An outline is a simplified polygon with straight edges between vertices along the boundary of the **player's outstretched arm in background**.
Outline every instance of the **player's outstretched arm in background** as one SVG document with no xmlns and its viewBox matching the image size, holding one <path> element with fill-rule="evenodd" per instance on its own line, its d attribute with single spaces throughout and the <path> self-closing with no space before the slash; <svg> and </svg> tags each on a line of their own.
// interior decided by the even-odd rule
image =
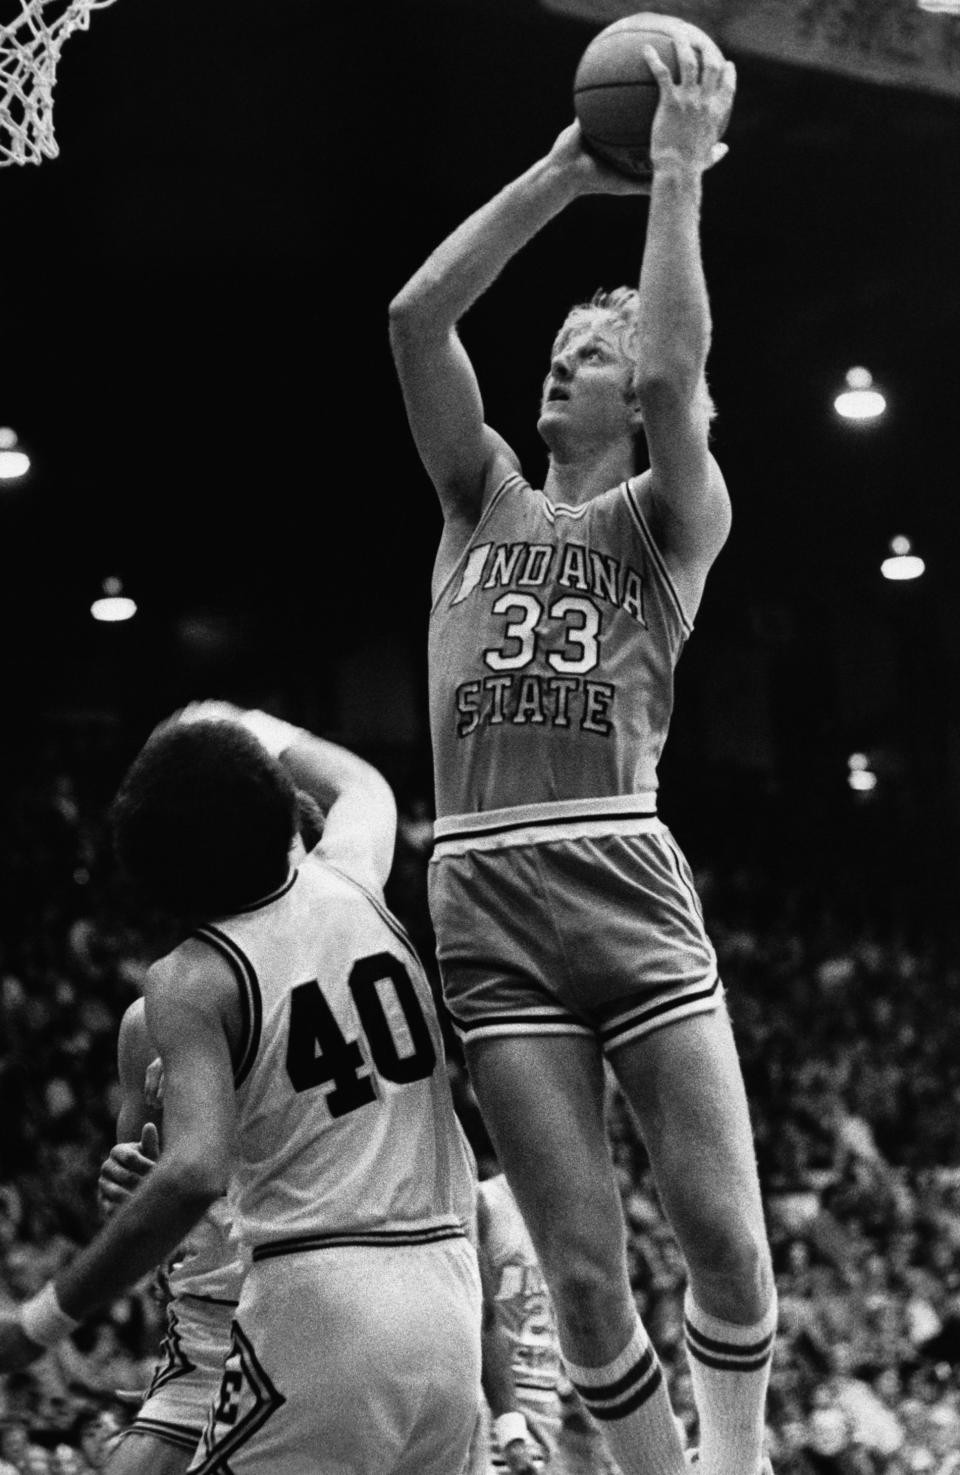
<svg viewBox="0 0 960 1475">
<path fill-rule="evenodd" d="M 547 154 L 460 225 L 433 253 L 396 296 L 390 306 L 391 343 L 411 430 L 423 464 L 435 487 L 447 522 L 475 524 L 486 492 L 517 462 L 511 450 L 485 423 L 477 377 L 457 333 L 457 323 L 499 275 L 511 258 L 572 200 L 589 193 L 645 194 L 647 187 L 599 163 L 583 147 L 578 123 L 565 128 Z"/>
</svg>

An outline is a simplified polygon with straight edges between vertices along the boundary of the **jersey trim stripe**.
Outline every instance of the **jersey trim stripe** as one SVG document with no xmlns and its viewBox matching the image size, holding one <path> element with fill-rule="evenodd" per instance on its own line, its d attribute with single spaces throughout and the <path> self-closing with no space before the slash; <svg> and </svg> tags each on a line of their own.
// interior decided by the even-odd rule
<svg viewBox="0 0 960 1475">
<path fill-rule="evenodd" d="M 678 592 L 658 545 L 641 510 L 633 482 L 629 481 L 624 484 L 627 501 L 640 530 L 652 559 L 675 606 L 686 635 L 692 634 L 693 626 L 685 611 Z"/>
<path fill-rule="evenodd" d="M 241 1028 L 240 1056 L 234 1071 L 234 1086 L 240 1088 L 249 1073 L 259 1048 L 262 1028 L 262 1000 L 256 973 L 248 958 L 232 939 L 211 924 L 197 929 L 193 935 L 214 947 L 232 967 L 238 982 L 242 1017 Z M 295 876 L 283 890 L 289 890 Z"/>
<path fill-rule="evenodd" d="M 287 877 L 283 884 L 272 892 L 244 907 L 238 908 L 230 915 L 248 915 L 261 909 L 273 903 L 287 893 L 296 881 L 297 871 L 289 871 Z"/>
<path fill-rule="evenodd" d="M 154 1418 L 137 1416 L 132 1424 L 122 1433 L 121 1437 L 125 1438 L 138 1435 L 144 1435 L 156 1438 L 173 1446 L 191 1451 L 195 1450 L 203 1431 L 203 1426 L 199 1423 L 194 1429 L 189 1426 L 170 1423 Z"/>
<path fill-rule="evenodd" d="M 431 606 L 431 614 L 437 610 L 441 600 L 454 581 L 461 573 L 474 546 L 475 541 L 497 505 L 509 488 L 517 486 L 532 490 L 520 472 L 509 472 L 495 490 L 474 529 L 466 546 L 448 576 L 438 590 Z"/>
<path fill-rule="evenodd" d="M 284 1239 L 262 1242 L 253 1247 L 252 1260 L 257 1261 L 283 1256 L 341 1247 L 400 1247 L 432 1244 L 447 1240 L 467 1238 L 461 1225 L 447 1222 L 417 1229 L 401 1230 L 356 1230 L 302 1235 Z"/>
<path fill-rule="evenodd" d="M 438 847 L 447 840 L 467 841 L 489 836 L 503 836 L 520 830 L 550 828 L 561 825 L 590 824 L 608 825 L 610 821 L 642 822 L 641 830 L 659 828 L 656 812 L 656 793 L 652 790 L 630 795 L 613 795 L 552 801 L 495 809 L 479 812 L 439 817 L 434 824 L 435 843 Z M 605 829 L 603 833 L 616 833 L 611 829 Z M 513 843 L 527 843 L 522 839 Z"/>
<path fill-rule="evenodd" d="M 235 1299 L 223 1298 L 189 1292 L 177 1292 L 177 1301 L 189 1301 L 218 1306 L 235 1307 L 239 1305 L 239 1301 Z"/>
<path fill-rule="evenodd" d="M 557 518 L 561 517 L 576 521 L 586 516 L 590 509 L 590 504 L 571 505 L 551 502 L 542 491 L 541 496 L 543 500 L 543 511 L 547 520 L 552 526 L 556 525 Z"/>
</svg>

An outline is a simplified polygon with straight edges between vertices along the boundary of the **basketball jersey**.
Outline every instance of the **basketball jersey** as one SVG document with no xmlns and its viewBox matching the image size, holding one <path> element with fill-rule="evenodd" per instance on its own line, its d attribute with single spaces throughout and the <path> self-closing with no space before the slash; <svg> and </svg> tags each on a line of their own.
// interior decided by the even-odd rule
<svg viewBox="0 0 960 1475">
<path fill-rule="evenodd" d="M 246 1259 L 238 1239 L 230 1198 L 225 1196 L 215 1201 L 182 1243 L 172 1260 L 164 1277 L 169 1293 L 178 1298 L 189 1296 L 201 1299 L 237 1303 L 246 1267 Z"/>
<path fill-rule="evenodd" d="M 440 1030 L 428 979 L 400 924 L 375 896 L 313 852 L 276 893 L 236 916 L 197 932 L 229 961 L 239 980 L 244 1035 L 234 1068 L 238 1122 L 237 1206 L 240 1235 L 256 1258 L 337 1244 L 422 1243 L 461 1235 L 473 1200 L 473 1183 L 453 1107 Z"/>
<path fill-rule="evenodd" d="M 615 796 L 655 798 L 657 765 L 667 734 L 673 703 L 673 673 L 691 626 L 640 507 L 636 480 L 624 482 L 580 507 L 554 503 L 513 472 L 500 485 L 431 609 L 429 648 L 432 734 L 437 817 Z"/>
<path fill-rule="evenodd" d="M 558 1388 L 562 1370 L 558 1332 L 554 1311 L 532 1242 L 515 1199 L 503 1174 L 481 1181 L 478 1190 L 487 1205 L 486 1255 L 492 1269 L 497 1315 L 509 1339 L 512 1351 L 512 1370 L 518 1407 L 534 1416 L 539 1426 L 555 1439 L 559 1429 L 561 1411 Z"/>
</svg>

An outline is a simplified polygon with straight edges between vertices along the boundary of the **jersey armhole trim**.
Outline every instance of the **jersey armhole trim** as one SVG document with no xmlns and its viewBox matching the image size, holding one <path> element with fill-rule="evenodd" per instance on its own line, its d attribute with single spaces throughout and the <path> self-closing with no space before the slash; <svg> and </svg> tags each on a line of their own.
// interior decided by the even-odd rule
<svg viewBox="0 0 960 1475">
<path fill-rule="evenodd" d="M 691 636 L 693 629 L 693 622 L 688 618 L 678 591 L 666 564 L 664 557 L 655 539 L 644 514 L 641 509 L 634 479 L 629 479 L 624 485 L 627 502 L 637 524 L 654 564 L 674 604 L 686 637 Z"/>
<path fill-rule="evenodd" d="M 237 1059 L 234 1063 L 234 1087 L 239 1088 L 248 1076 L 259 1048 L 262 1029 L 262 997 L 255 970 L 243 951 L 225 934 L 213 926 L 197 928 L 193 935 L 213 947 L 229 964 L 236 978 L 241 1012 L 241 1036 Z"/>
<path fill-rule="evenodd" d="M 495 508 L 510 489 L 532 491 L 530 485 L 519 471 L 507 473 L 495 490 L 480 517 L 464 549 L 438 591 L 431 605 L 431 614 L 435 612 L 448 589 L 460 572 L 474 544 L 476 537 L 480 534 Z"/>
</svg>

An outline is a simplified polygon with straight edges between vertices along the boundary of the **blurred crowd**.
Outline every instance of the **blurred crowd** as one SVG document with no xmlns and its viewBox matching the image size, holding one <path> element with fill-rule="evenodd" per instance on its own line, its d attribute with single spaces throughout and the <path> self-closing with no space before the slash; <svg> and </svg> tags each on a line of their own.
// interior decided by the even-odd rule
<svg viewBox="0 0 960 1475">
<path fill-rule="evenodd" d="M 960 964 L 953 943 L 933 930 L 912 930 L 883 906 L 868 925 L 838 912 L 825 881 L 789 885 L 759 864 L 732 871 L 691 854 L 736 1028 L 751 1102 L 780 1297 L 780 1330 L 769 1398 L 769 1452 L 778 1475 L 960 1475 Z M 108 787 L 50 763 L 37 779 L 0 796 L 4 842 L 0 866 L 0 1302 L 30 1295 L 97 1227 L 95 1179 L 113 1139 L 117 1105 L 115 1055 L 117 1025 L 159 944 L 150 920 L 138 916 L 114 875 L 101 824 Z M 81 1475 L 102 1468 L 117 1432 L 131 1417 L 159 1344 L 163 1308 L 148 1280 L 20 1375 L 0 1378 L 0 1475 Z M 612 1087 L 608 1118 L 628 1226 L 632 1278 L 639 1307 L 668 1371 L 675 1407 L 696 1443 L 696 1425 L 682 1338 L 683 1267 L 660 1207 L 642 1144 L 623 1100 Z M 426 903 L 426 867 L 431 840 L 429 803 L 401 791 L 401 831 L 388 897 L 432 969 L 433 945 Z M 489 1149 L 455 1041 L 449 1032 L 451 1074 L 461 1114 L 481 1160 Z"/>
</svg>

